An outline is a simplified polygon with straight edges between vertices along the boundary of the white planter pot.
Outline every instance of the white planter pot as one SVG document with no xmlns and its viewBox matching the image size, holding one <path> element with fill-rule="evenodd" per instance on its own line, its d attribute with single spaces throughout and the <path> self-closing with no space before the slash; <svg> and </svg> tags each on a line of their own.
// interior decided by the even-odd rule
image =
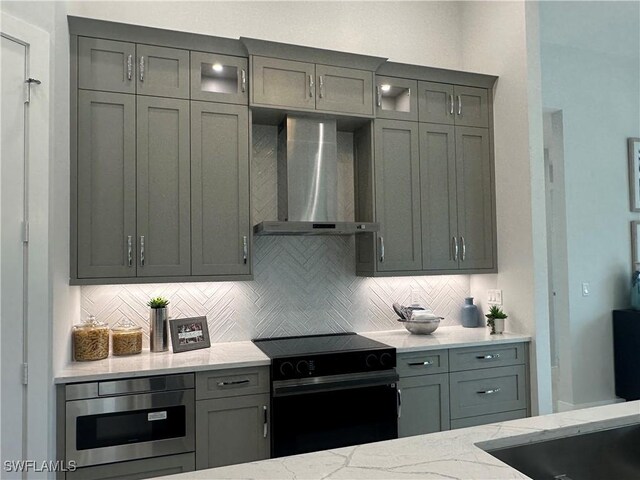
<svg viewBox="0 0 640 480">
<path fill-rule="evenodd" d="M 501 334 L 505 331 L 504 330 L 505 319 L 494 319 L 494 321 L 495 329 L 494 327 L 495 332 L 491 332 L 497 334 Z"/>
</svg>

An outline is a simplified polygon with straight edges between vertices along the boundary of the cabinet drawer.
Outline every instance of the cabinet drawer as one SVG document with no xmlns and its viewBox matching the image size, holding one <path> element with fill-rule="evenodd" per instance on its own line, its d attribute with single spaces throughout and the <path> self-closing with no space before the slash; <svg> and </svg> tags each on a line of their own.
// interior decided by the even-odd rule
<svg viewBox="0 0 640 480">
<path fill-rule="evenodd" d="M 136 480 L 176 474 L 195 471 L 195 453 L 184 454 L 156 457 L 124 462 L 120 462 L 104 465 L 80 468 L 74 471 L 66 472 L 66 480 Z"/>
<path fill-rule="evenodd" d="M 474 416 L 525 409 L 527 405 L 526 396 L 526 374 L 524 365 L 494 368 L 481 370 L 451 373 L 450 378 L 451 419 L 456 419 Z"/>
<path fill-rule="evenodd" d="M 269 392 L 269 367 L 260 367 L 258 368 L 248 368 L 230 369 L 217 371 L 201 372 L 196 374 L 196 400 L 212 398 L 220 398 Z"/>
<path fill-rule="evenodd" d="M 524 343 L 517 344 L 502 344 L 491 346 L 484 346 L 455 349 L 449 350 L 449 363 L 451 372 L 513 365 L 526 364 Z"/>
<path fill-rule="evenodd" d="M 527 409 L 519 410 L 494 414 L 469 417 L 451 421 L 451 429 L 463 428 L 500 422 L 518 419 L 527 417 Z"/>
<path fill-rule="evenodd" d="M 396 369 L 400 377 L 444 373 L 448 372 L 448 355 L 446 350 L 440 351 L 430 351 L 403 353 L 397 355 L 397 362 Z"/>
</svg>

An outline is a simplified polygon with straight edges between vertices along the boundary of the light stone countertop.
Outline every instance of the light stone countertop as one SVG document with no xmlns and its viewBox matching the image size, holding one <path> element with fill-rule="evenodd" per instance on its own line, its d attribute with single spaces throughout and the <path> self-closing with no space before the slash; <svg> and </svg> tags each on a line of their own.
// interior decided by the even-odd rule
<svg viewBox="0 0 640 480">
<path fill-rule="evenodd" d="M 259 480 L 384 479 L 402 480 L 407 479 L 524 479 L 529 478 L 483 450 L 523 444 L 636 423 L 640 423 L 640 401 L 635 401 L 486 425 L 318 452 L 162 477 L 167 480 Z"/>
<path fill-rule="evenodd" d="M 56 372 L 55 379 L 56 384 L 136 377 L 160 374 L 185 373 L 189 372 L 270 365 L 270 359 L 250 341 L 237 341 L 239 342 L 212 343 L 210 348 L 173 354 L 172 351 L 151 353 L 148 349 L 137 355 L 117 357 L 111 356 L 104 360 L 85 362 L 71 362 L 61 371 Z M 530 341 L 531 336 L 508 333 L 490 336 L 488 328 L 464 328 L 460 326 L 439 327 L 435 332 L 429 335 L 413 335 L 404 329 L 373 332 L 358 332 L 363 336 L 386 344 L 396 348 L 398 352 L 405 352 L 495 344 Z"/>
</svg>

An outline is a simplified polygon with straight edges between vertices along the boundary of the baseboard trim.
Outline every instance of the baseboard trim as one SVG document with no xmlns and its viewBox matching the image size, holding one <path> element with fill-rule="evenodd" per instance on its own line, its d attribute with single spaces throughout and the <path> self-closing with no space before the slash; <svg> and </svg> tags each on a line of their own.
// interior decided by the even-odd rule
<svg viewBox="0 0 640 480">
<path fill-rule="evenodd" d="M 579 404 L 572 404 L 568 402 L 560 401 L 557 402 L 557 412 L 563 412 L 582 409 L 601 406 L 624 402 L 625 400 L 617 397 L 612 399 L 595 402 Z"/>
</svg>

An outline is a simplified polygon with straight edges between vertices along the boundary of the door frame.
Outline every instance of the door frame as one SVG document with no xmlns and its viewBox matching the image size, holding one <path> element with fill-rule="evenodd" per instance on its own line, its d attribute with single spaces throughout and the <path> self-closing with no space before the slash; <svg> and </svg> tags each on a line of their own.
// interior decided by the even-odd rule
<svg viewBox="0 0 640 480">
<path fill-rule="evenodd" d="M 55 457 L 54 433 L 54 397 L 52 360 L 52 321 L 49 255 L 49 176 L 51 155 L 50 134 L 50 35 L 46 31 L 1 11 L 0 22 L 2 35 L 26 46 L 28 75 L 41 81 L 40 85 L 31 86 L 30 99 L 25 116 L 26 209 L 29 223 L 29 239 L 27 253 L 27 284 L 26 293 L 25 338 L 26 362 L 28 366 L 28 384 L 26 390 L 26 429 L 23 433 L 27 445 L 23 453 L 25 458 L 39 461 Z"/>
</svg>

